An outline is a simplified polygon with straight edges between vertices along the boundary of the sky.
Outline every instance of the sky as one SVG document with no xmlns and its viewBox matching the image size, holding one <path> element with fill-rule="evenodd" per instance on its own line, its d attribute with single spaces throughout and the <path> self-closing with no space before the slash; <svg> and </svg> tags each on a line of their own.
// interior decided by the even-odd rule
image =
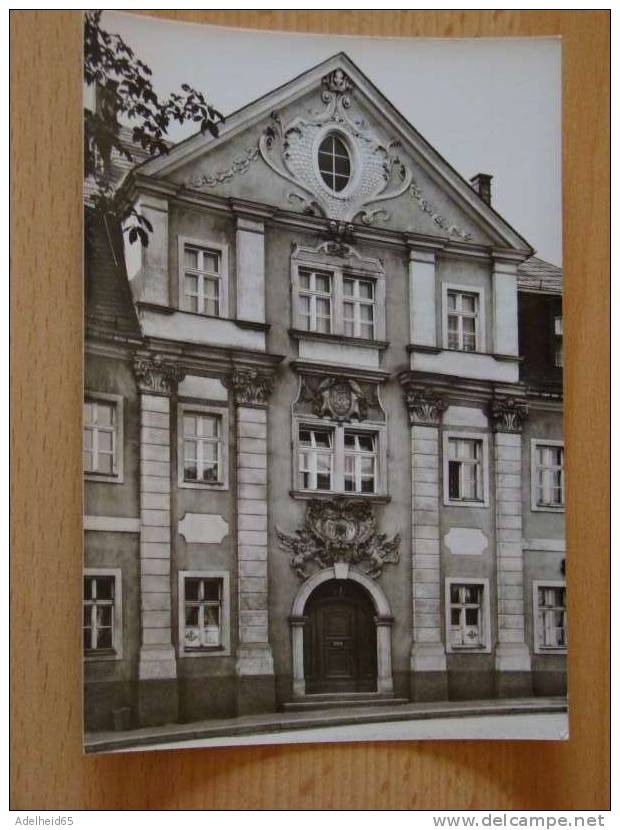
<svg viewBox="0 0 620 830">
<path fill-rule="evenodd" d="M 468 39 L 376 38 L 267 32 L 164 21 L 149 17 L 105 11 L 101 24 L 108 32 L 117 32 L 153 71 L 153 83 L 159 95 L 166 96 L 186 82 L 205 93 L 209 101 L 225 116 L 338 52 L 344 51 L 382 92 L 466 180 L 481 171 L 493 175 L 493 206 L 533 247 L 540 258 L 561 266 L 561 42 L 559 38 L 490 38 Z M 189 124 L 170 131 L 171 140 L 183 139 L 194 130 Z"/>
</svg>

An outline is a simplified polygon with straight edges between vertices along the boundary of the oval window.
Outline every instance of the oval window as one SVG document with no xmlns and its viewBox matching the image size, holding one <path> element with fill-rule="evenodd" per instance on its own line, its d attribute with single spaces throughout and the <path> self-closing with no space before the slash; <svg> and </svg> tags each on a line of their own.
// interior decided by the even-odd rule
<svg viewBox="0 0 620 830">
<path fill-rule="evenodd" d="M 330 134 L 320 143 L 318 154 L 318 165 L 321 176 L 326 185 L 334 192 L 340 192 L 346 187 L 350 180 L 351 174 L 351 167 L 350 154 L 344 142 L 336 135 Z"/>
</svg>

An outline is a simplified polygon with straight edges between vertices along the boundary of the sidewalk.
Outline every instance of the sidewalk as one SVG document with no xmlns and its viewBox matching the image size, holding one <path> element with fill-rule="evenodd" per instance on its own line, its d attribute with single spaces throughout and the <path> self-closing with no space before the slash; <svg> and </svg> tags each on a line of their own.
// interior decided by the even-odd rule
<svg viewBox="0 0 620 830">
<path fill-rule="evenodd" d="M 564 697 L 547 698 L 527 698 L 477 701 L 452 701 L 424 703 L 387 704 L 383 706 L 352 706 L 336 710 L 320 710 L 304 712 L 271 713 L 226 719 L 200 721 L 184 724 L 169 724 L 126 731 L 90 733 L 85 734 L 85 751 L 89 753 L 117 751 L 126 749 L 158 747 L 190 741 L 274 734 L 302 730 L 320 730 L 322 741 L 325 729 L 349 725 L 393 723 L 424 720 L 492 716 L 554 714 L 567 712 L 567 702 Z"/>
</svg>

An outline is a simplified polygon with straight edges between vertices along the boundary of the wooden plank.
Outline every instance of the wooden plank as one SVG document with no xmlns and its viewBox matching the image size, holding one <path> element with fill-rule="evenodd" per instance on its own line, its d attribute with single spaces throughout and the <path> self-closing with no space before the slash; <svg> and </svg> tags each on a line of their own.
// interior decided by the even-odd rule
<svg viewBox="0 0 620 830">
<path fill-rule="evenodd" d="M 229 809 L 233 808 L 346 809 L 605 809 L 609 807 L 609 92 L 610 14 L 606 11 L 255 11 L 157 11 L 160 17 L 247 27 L 372 35 L 472 36 L 562 35 L 564 53 L 564 119 L 566 418 L 568 501 L 568 564 L 570 631 L 569 679 L 572 740 L 563 744 L 500 742 L 391 743 L 190 750 L 84 758 L 81 753 L 80 587 L 81 527 L 80 415 L 82 394 L 81 159 L 81 24 L 78 12 L 13 11 L 11 15 L 12 171 L 12 566 L 12 809 Z"/>
</svg>

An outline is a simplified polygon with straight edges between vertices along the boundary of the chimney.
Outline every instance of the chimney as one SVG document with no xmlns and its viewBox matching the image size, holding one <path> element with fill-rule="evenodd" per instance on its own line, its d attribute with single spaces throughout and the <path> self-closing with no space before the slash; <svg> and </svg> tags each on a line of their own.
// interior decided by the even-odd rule
<svg viewBox="0 0 620 830">
<path fill-rule="evenodd" d="M 491 206 L 491 181 L 493 177 L 492 175 L 483 173 L 478 173 L 470 179 L 471 185 L 485 203 Z"/>
</svg>

